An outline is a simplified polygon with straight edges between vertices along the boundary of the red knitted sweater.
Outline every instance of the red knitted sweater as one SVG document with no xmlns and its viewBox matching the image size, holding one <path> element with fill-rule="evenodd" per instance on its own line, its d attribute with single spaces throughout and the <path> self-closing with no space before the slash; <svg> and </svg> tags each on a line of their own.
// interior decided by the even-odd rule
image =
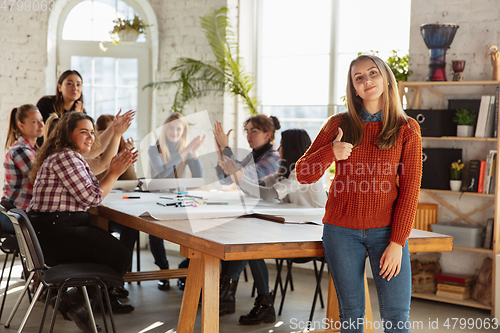
<svg viewBox="0 0 500 333">
<path fill-rule="evenodd" d="M 422 169 L 422 152 L 420 130 L 418 123 L 413 119 L 408 117 L 408 123 L 402 126 L 399 132 L 396 145 L 389 149 L 380 149 L 375 145 L 382 126 L 382 122 L 365 122 L 363 139 L 359 147 L 354 148 L 348 159 L 336 162 L 336 168 L 335 177 L 330 188 L 323 223 L 329 223 L 338 226 L 354 229 L 362 229 L 377 228 L 392 225 L 391 241 L 404 245 L 411 231 L 417 207 Z M 295 168 L 298 181 L 304 184 L 314 183 L 321 178 L 324 173 L 331 165 L 334 160 L 332 143 L 345 113 L 341 113 L 331 117 L 322 129 L 310 147 L 297 163 Z M 399 188 L 395 183 L 399 174 Z"/>
</svg>

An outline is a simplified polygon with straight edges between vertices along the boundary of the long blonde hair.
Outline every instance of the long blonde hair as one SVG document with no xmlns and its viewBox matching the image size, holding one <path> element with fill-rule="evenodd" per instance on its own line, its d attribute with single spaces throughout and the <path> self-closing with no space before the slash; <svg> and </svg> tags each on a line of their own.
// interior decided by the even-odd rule
<svg viewBox="0 0 500 333">
<path fill-rule="evenodd" d="M 19 121 L 24 124 L 24 120 L 28 117 L 28 113 L 33 110 L 38 111 L 38 109 L 35 105 L 31 104 L 25 104 L 18 107 L 12 109 L 11 112 L 7 137 L 5 145 L 5 150 L 9 149 L 19 138 L 22 134 L 22 133 L 18 125 Z"/>
<path fill-rule="evenodd" d="M 383 80 L 383 85 L 388 89 L 384 89 L 381 97 L 383 102 L 382 110 L 382 128 L 379 134 L 376 144 L 379 149 L 388 149 L 394 146 L 400 129 L 403 124 L 407 122 L 407 118 L 400 101 L 396 79 L 388 66 L 383 60 L 376 56 L 372 55 L 360 55 L 352 61 L 349 67 L 346 92 L 348 109 L 347 114 L 342 122 L 341 127 L 344 133 L 342 141 L 348 142 L 356 146 L 362 142 L 363 136 L 363 124 L 360 117 L 363 107 L 363 101 L 356 93 L 352 80 L 352 69 L 355 63 L 362 60 L 368 59 L 373 61 L 381 73 Z"/>
<path fill-rule="evenodd" d="M 170 154 L 169 149 L 167 143 L 167 134 L 168 128 L 167 124 L 174 121 L 178 121 L 182 124 L 183 128 L 183 132 L 177 144 L 176 152 L 178 152 L 186 147 L 188 132 L 188 124 L 185 118 L 179 113 L 175 112 L 168 116 L 163 125 L 158 139 L 156 143 L 161 157 L 164 164 L 170 160 Z M 182 177 L 184 172 L 184 166 L 185 162 L 183 160 L 176 168 L 176 177 Z"/>
</svg>

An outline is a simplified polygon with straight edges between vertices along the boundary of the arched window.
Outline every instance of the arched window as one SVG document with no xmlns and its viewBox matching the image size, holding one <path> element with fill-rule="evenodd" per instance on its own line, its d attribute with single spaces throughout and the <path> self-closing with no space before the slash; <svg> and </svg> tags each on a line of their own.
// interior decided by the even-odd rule
<svg viewBox="0 0 500 333">
<path fill-rule="evenodd" d="M 110 33 L 114 25 L 113 21 L 119 19 L 133 19 L 135 15 L 145 21 L 139 6 L 134 1 L 110 0 L 76 0 L 69 2 L 63 10 L 59 21 L 57 51 L 57 77 L 66 70 L 71 69 L 79 71 L 83 78 L 84 109 L 95 119 L 104 114 L 116 114 L 120 108 L 124 111 L 131 109 L 138 110 L 138 115 L 125 135 L 139 141 L 149 130 L 151 111 L 150 98 L 151 91 L 142 91 L 142 87 L 151 81 L 150 56 L 150 45 L 146 35 L 140 35 L 136 42 L 121 42 L 117 45 L 113 45 Z"/>
</svg>

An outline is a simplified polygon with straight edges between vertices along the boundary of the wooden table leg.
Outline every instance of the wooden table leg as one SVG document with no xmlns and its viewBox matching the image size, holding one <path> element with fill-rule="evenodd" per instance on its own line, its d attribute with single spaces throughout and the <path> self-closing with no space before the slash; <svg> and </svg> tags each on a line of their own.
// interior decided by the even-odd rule
<svg viewBox="0 0 500 333">
<path fill-rule="evenodd" d="M 202 291 L 202 306 L 201 333 L 219 333 L 219 291 L 220 269 L 220 259 L 187 248 L 181 247 L 181 255 L 185 256 L 191 259 L 189 264 L 185 287 L 177 329 L 176 333 L 192 333 L 194 329 L 200 293 Z"/>
<path fill-rule="evenodd" d="M 364 332 L 369 333 L 375 333 L 374 325 L 373 320 L 373 316 L 370 298 L 367 279 L 366 275 L 366 271 L 364 275 L 365 298 L 365 316 L 364 318 L 366 323 L 370 323 L 367 325 L 365 324 L 365 327 Z"/>
<path fill-rule="evenodd" d="M 204 267 L 202 308 L 202 312 L 201 333 L 210 333 L 219 332 L 219 297 L 220 263 L 220 259 L 204 254 L 203 256 L 204 262 Z"/>
<path fill-rule="evenodd" d="M 191 258 L 188 269 L 188 273 L 186 279 L 185 289 L 183 295 L 177 329 L 177 333 L 193 333 L 195 322 L 199 299 L 201 289 L 204 277 L 204 261 L 203 254 L 199 252 L 193 251 L 189 257 Z"/>
</svg>

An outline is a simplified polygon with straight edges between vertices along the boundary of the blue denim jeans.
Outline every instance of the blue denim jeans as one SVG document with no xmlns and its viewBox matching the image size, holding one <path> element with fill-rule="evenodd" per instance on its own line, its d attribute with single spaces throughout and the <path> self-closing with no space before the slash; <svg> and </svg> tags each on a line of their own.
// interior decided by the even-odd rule
<svg viewBox="0 0 500 333">
<path fill-rule="evenodd" d="M 407 242 L 403 250 L 400 273 L 389 281 L 378 274 L 380 270 L 379 265 L 380 259 L 389 243 L 392 226 L 362 230 L 345 228 L 324 223 L 323 246 L 326 259 L 337 293 L 342 333 L 351 332 L 363 332 L 363 326 L 356 323 L 362 323 L 365 310 L 365 301 L 364 282 L 365 262 L 367 255 L 370 262 L 377 291 L 382 323 L 366 323 L 376 328 L 384 328 L 384 332 L 409 332 L 409 316 L 411 297 L 411 268 Z"/>
</svg>

